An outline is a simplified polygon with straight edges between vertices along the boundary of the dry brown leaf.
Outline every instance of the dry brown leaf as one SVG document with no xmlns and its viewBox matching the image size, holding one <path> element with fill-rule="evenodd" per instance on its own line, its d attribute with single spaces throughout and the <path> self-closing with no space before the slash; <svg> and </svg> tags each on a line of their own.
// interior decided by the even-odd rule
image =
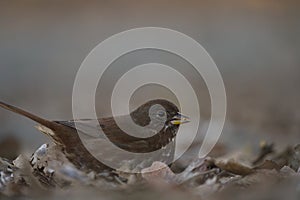
<svg viewBox="0 0 300 200">
<path fill-rule="evenodd" d="M 227 161 L 229 162 L 225 162 L 221 161 L 215 162 L 215 165 L 221 169 L 234 174 L 244 176 L 251 174 L 254 172 L 255 172 L 255 170 L 251 168 L 236 162 L 232 160 Z"/>
<path fill-rule="evenodd" d="M 262 169 L 267 169 L 271 170 L 274 169 L 278 171 L 282 168 L 275 162 L 270 160 L 265 160 L 262 164 L 254 168 L 255 170 Z"/>
</svg>

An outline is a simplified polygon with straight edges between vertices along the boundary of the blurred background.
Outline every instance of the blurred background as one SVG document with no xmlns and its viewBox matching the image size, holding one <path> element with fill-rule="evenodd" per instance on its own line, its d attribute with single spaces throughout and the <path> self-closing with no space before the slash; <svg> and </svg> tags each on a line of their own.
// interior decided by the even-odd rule
<svg viewBox="0 0 300 200">
<path fill-rule="evenodd" d="M 228 101 L 227 118 L 221 141 L 230 140 L 235 146 L 240 146 L 252 139 L 258 140 L 265 139 L 291 144 L 299 142 L 300 126 L 300 55 L 300 24 L 299 1 L 252 0 L 206 1 L 155 0 L 149 1 L 132 0 L 128 1 L 75 1 L 39 1 L 35 0 L 19 1 L 10 1 L 0 1 L 0 100 L 23 108 L 48 119 L 67 120 L 72 118 L 72 89 L 74 80 L 81 63 L 87 55 L 97 44 L 114 34 L 133 28 L 151 26 L 170 28 L 181 32 L 197 40 L 209 53 L 217 65 L 223 77 L 226 89 Z M 17 152 L 23 150 L 31 152 L 43 143 L 50 142 L 48 138 L 33 128 L 35 123 L 0 108 L 0 156 L 7 156 L 7 149 L 12 147 Z M 202 116 L 204 120 L 209 118 L 210 106 L 204 86 L 203 92 L 198 90 L 198 95 L 203 97 L 201 105 Z M 118 71 L 124 62 L 115 62 L 114 70 Z M 158 53 L 152 52 L 153 58 Z M 167 55 L 159 59 L 167 59 Z"/>
</svg>

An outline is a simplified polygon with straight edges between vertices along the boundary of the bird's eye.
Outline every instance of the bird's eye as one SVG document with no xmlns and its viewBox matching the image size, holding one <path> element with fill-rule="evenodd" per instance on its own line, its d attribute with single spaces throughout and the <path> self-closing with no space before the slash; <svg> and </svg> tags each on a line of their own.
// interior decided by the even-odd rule
<svg viewBox="0 0 300 200">
<path fill-rule="evenodd" d="M 163 111 L 161 110 L 157 112 L 157 116 L 160 117 L 165 117 L 166 113 Z"/>
</svg>

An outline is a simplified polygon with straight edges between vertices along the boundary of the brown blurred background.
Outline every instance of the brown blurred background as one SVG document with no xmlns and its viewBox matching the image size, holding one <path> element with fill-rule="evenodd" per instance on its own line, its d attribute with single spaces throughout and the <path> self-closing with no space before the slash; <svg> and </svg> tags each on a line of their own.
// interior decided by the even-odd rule
<svg viewBox="0 0 300 200">
<path fill-rule="evenodd" d="M 232 130 L 229 126 L 239 127 L 234 130 L 251 130 L 250 132 L 270 134 L 288 141 L 299 142 L 300 126 L 300 59 L 299 55 L 300 49 L 300 16 L 299 9 L 300 3 L 296 1 L 249 0 L 245 1 L 232 0 L 226 1 L 195 1 L 163 0 L 141 1 L 48 1 L 29 0 L 25 1 L 0 1 L 0 99 L 31 111 L 46 118 L 53 119 L 68 119 L 72 118 L 71 102 L 73 82 L 77 71 L 81 63 L 88 53 L 99 43 L 111 35 L 136 27 L 155 26 L 173 29 L 189 35 L 203 45 L 216 63 L 223 77 L 228 96 L 228 109 L 226 125 L 223 134 L 225 138 Z M 31 151 L 44 142 L 50 141 L 33 128 L 33 122 L 0 109 L 0 141 L 12 135 L 19 138 L 22 148 Z M 209 106 L 204 105 L 204 118 L 208 118 Z M 13 142 L 11 146 L 17 146 Z"/>
</svg>

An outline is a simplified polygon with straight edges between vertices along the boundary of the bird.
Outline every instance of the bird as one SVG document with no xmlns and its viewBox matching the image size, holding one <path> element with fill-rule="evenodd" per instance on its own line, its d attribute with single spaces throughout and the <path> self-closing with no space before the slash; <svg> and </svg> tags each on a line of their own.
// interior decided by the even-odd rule
<svg viewBox="0 0 300 200">
<path fill-rule="evenodd" d="M 180 125 L 189 122 L 189 118 L 180 113 L 178 107 L 169 101 L 164 99 L 154 99 L 143 104 L 127 115 L 123 115 L 112 117 L 108 117 L 97 119 L 80 119 L 65 121 L 51 121 L 38 116 L 19 108 L 0 101 L 0 107 L 28 118 L 38 123 L 36 128 L 51 138 L 55 144 L 59 146 L 69 161 L 75 165 L 78 169 L 86 171 L 92 171 L 99 172 L 115 170 L 95 157 L 86 147 L 79 134 L 84 134 L 92 146 L 98 144 L 97 152 L 111 159 L 120 159 L 117 155 L 113 155 L 109 148 L 105 147 L 106 141 L 103 136 L 98 134 L 99 129 L 101 129 L 109 141 L 119 148 L 125 151 L 135 153 L 146 153 L 158 150 L 162 150 L 147 162 L 150 166 L 153 161 L 168 162 L 174 158 L 175 143 L 175 139 Z M 129 118 L 137 125 L 142 128 L 142 137 L 137 137 L 133 134 L 128 134 L 118 126 L 116 119 L 126 126 Z M 128 162 L 135 161 L 134 155 Z M 95 122 L 99 125 L 97 127 L 93 126 Z"/>
</svg>

